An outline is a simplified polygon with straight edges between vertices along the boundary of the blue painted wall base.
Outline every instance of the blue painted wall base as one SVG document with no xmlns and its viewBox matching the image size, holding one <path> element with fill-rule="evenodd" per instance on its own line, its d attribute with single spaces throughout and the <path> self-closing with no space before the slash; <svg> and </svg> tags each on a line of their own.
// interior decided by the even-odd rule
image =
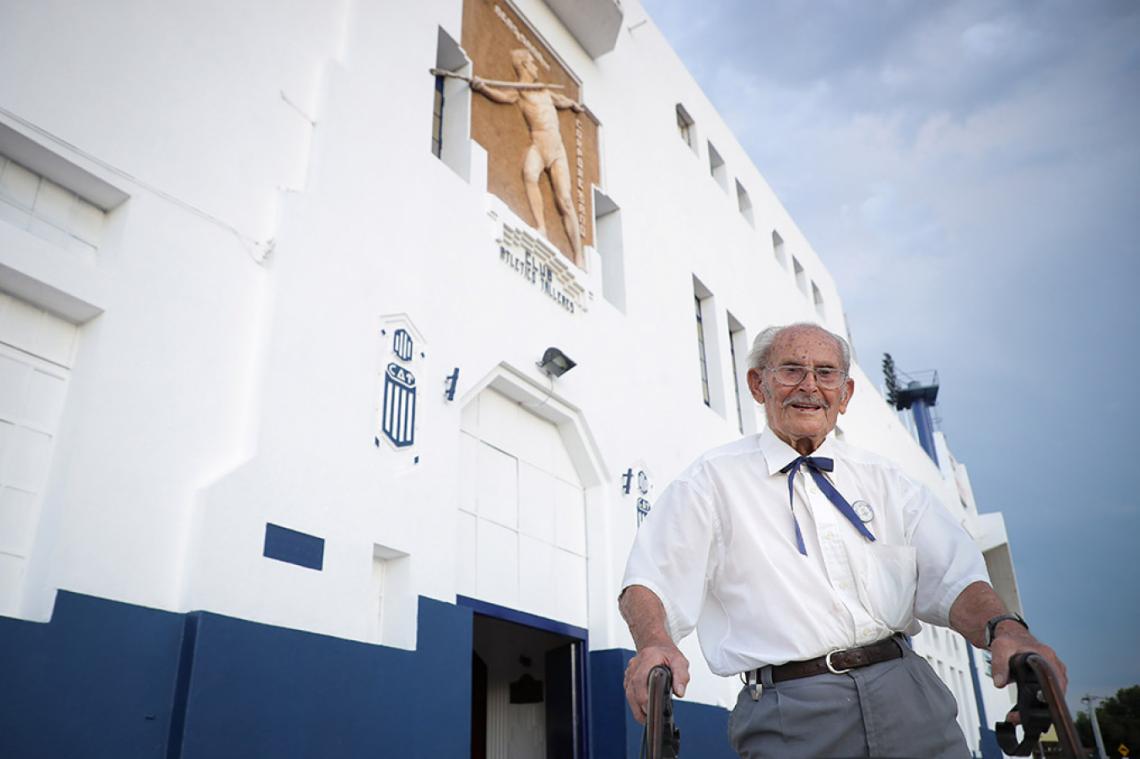
<svg viewBox="0 0 1140 759">
<path fill-rule="evenodd" d="M 635 652 L 625 649 L 611 649 L 591 652 L 589 659 L 591 698 L 590 716 L 592 729 L 591 759 L 639 759 L 644 728 L 634 720 L 626 702 L 623 686 L 624 669 Z M 728 711 L 724 708 L 675 700 L 675 721 L 681 732 L 681 756 L 705 759 L 736 759 L 736 755 L 730 748 L 727 735 Z"/>
<path fill-rule="evenodd" d="M 208 613 L 174 614 L 61 591 L 52 621 L 45 625 L 0 617 L 0 756 L 24 759 L 101 758 L 212 759 L 263 757 L 328 759 L 332 757 L 463 757 L 469 755 L 470 717 L 471 611 L 421 597 L 418 649 L 411 652 L 274 627 Z"/>
<path fill-rule="evenodd" d="M 460 758 L 470 756 L 472 612 L 469 608 L 420 598 L 417 651 L 406 651 L 266 625 L 204 612 L 178 614 L 60 591 L 51 623 L 43 624 L 0 617 L 0 757 L 19 759 L 218 759 L 264 757 L 279 759 L 335 759 L 339 757 Z M 626 707 L 621 678 L 632 651 L 615 649 L 590 653 L 589 755 L 595 759 L 636 759 L 643 732 Z M 727 710 L 677 700 L 676 713 L 685 757 L 732 758 L 726 737 Z"/>
</svg>

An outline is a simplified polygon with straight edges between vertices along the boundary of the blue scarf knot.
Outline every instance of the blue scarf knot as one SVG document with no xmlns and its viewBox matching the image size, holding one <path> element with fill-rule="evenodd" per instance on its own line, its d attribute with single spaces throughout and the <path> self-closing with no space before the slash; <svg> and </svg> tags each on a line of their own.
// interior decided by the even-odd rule
<svg viewBox="0 0 1140 759">
<path fill-rule="evenodd" d="M 855 513 L 852 507 L 826 478 L 821 473 L 825 471 L 829 472 L 834 470 L 834 462 L 832 458 L 800 456 L 779 471 L 788 475 L 789 504 L 792 513 L 798 551 L 803 555 L 807 554 L 801 531 L 794 510 L 794 479 L 801 466 L 805 467 L 816 484 L 828 499 L 867 540 L 874 542 L 875 537 Z"/>
</svg>

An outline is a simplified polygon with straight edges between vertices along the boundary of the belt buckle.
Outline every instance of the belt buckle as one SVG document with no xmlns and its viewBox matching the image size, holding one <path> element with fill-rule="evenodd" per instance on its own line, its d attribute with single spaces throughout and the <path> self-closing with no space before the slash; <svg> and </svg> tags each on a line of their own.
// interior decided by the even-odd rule
<svg viewBox="0 0 1140 759">
<path fill-rule="evenodd" d="M 842 651 L 842 649 L 835 649 L 828 652 L 825 656 L 825 663 L 829 671 L 834 674 L 838 675 L 846 673 L 850 671 L 850 669 L 838 669 L 831 663 L 831 656 Z"/>
</svg>

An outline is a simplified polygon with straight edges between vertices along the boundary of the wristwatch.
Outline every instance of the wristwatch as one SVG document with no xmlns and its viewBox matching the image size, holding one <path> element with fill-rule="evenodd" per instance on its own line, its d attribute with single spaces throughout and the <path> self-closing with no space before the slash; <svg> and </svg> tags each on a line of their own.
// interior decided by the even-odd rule
<svg viewBox="0 0 1140 759">
<path fill-rule="evenodd" d="M 985 630 L 985 645 L 986 649 L 990 649 L 994 640 L 996 628 L 1001 622 L 1009 620 L 1014 621 L 1022 625 L 1027 631 L 1030 628 L 1021 615 L 1016 613 L 1005 613 L 992 618 L 986 623 Z"/>
</svg>

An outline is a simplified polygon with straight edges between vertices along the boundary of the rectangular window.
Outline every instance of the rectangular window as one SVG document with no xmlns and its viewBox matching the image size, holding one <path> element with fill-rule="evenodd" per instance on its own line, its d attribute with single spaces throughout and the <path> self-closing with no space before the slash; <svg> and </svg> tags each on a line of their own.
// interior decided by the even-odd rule
<svg viewBox="0 0 1140 759">
<path fill-rule="evenodd" d="M 960 717 L 965 723 L 963 730 L 967 735 L 976 735 L 974 708 L 969 697 L 970 693 L 965 678 L 965 673 L 960 668 L 957 672 L 959 683 L 959 691 L 962 695 L 963 699 L 960 703 Z"/>
<path fill-rule="evenodd" d="M 435 87 L 433 113 L 432 142 L 432 152 L 437 158 L 441 157 L 442 153 L 443 119 L 444 105 L 445 100 L 444 95 L 444 76 L 435 76 Z"/>
<path fill-rule="evenodd" d="M 728 408 L 728 386 L 727 377 L 729 351 L 724 344 L 726 329 L 712 293 L 701 281 L 693 276 L 693 304 L 695 321 L 702 397 L 704 404 L 724 418 Z"/>
<path fill-rule="evenodd" d="M 465 78 L 472 74 L 472 64 L 458 43 L 440 27 L 438 31 L 435 69 L 441 72 L 448 72 L 458 75 L 454 77 L 438 74 L 433 81 L 433 107 L 431 145 L 432 153 L 444 164 L 466 181 L 471 181 L 472 161 L 470 132 L 471 110 L 471 90 Z"/>
<path fill-rule="evenodd" d="M 595 235 L 595 245 L 601 260 L 603 298 L 624 313 L 626 305 L 622 221 L 621 209 L 614 201 L 595 187 L 594 191 Z"/>
<path fill-rule="evenodd" d="M 727 178 L 727 171 L 725 163 L 722 157 L 710 141 L 707 144 L 710 174 L 720 187 L 726 192 L 728 191 Z"/>
<path fill-rule="evenodd" d="M 788 265 L 787 260 L 787 255 L 783 238 L 777 231 L 773 230 L 772 235 L 773 254 L 780 265 L 786 269 Z"/>
<path fill-rule="evenodd" d="M 0 153 L 0 219 L 58 246 L 77 253 L 93 255 L 98 248 L 105 220 L 105 212 L 99 206 L 70 189 Z"/>
<path fill-rule="evenodd" d="M 741 379 L 745 374 L 746 368 L 739 363 L 738 356 L 747 356 L 747 341 L 744 328 L 729 312 L 728 317 L 728 338 L 730 350 L 731 370 L 733 377 L 733 387 L 738 425 L 738 429 L 741 434 L 753 431 L 752 424 L 746 425 L 746 417 L 744 409 L 752 407 L 748 403 L 750 396 L 747 392 L 747 386 L 746 382 L 742 384 Z M 742 395 L 742 388 L 746 391 Z"/>
<path fill-rule="evenodd" d="M 738 207 L 741 214 L 750 224 L 754 224 L 752 205 L 747 191 L 737 179 L 736 184 L 736 188 L 738 203 Z"/>
<path fill-rule="evenodd" d="M 702 306 L 700 296 L 694 293 L 695 313 L 697 332 L 700 371 L 703 399 L 705 406 L 711 406 L 708 371 L 708 366 L 702 312 Z"/>
<path fill-rule="evenodd" d="M 804 268 L 802 266 L 797 259 L 793 255 L 792 259 L 794 276 L 796 284 L 800 291 L 806 296 L 808 292 L 807 287 L 807 280 Z"/>
<path fill-rule="evenodd" d="M 732 331 L 730 329 L 729 338 L 734 390 L 734 396 L 736 400 L 736 406 L 738 426 L 738 430 L 743 434 L 744 430 L 742 407 L 740 396 L 739 371 L 735 347 L 735 342 Z"/>
<path fill-rule="evenodd" d="M 694 120 L 679 102 L 675 107 L 676 113 L 676 121 L 678 130 L 683 141 L 695 152 L 697 151 L 696 129 Z"/>
<path fill-rule="evenodd" d="M 813 302 L 818 315 L 822 318 L 826 318 L 826 314 L 824 304 L 823 297 L 820 290 L 814 281 L 811 284 Z"/>
</svg>

